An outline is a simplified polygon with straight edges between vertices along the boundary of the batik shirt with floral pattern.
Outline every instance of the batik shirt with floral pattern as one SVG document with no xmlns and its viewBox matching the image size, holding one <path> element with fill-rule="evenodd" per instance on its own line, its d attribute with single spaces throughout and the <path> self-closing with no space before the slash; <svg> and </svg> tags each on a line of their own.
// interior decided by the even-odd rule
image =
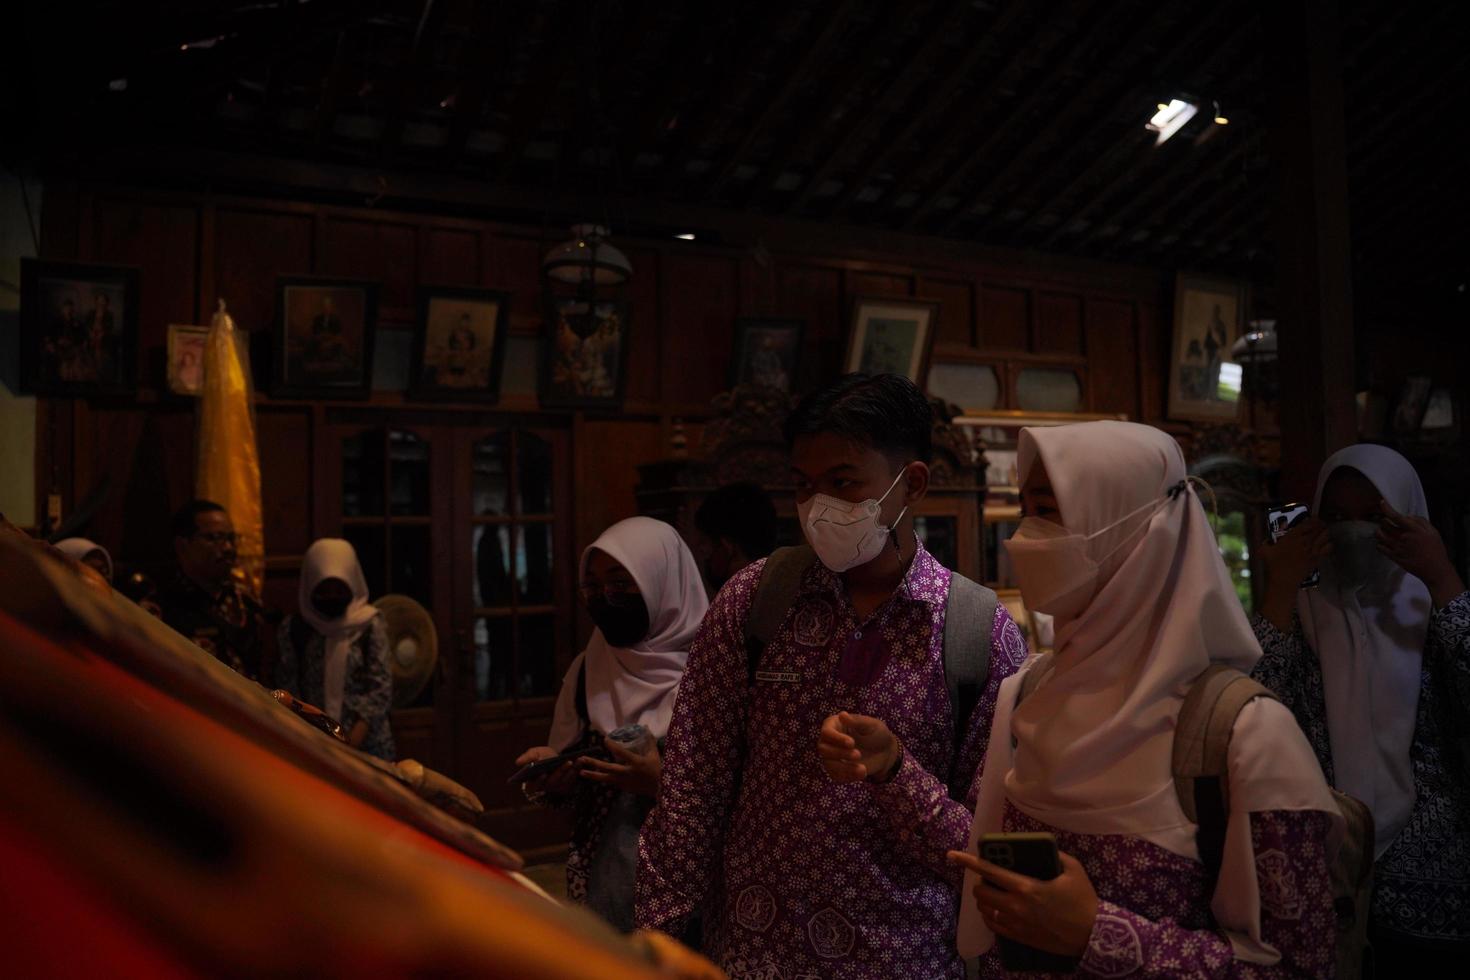
<svg viewBox="0 0 1470 980">
<path fill-rule="evenodd" d="M 840 578 L 817 563 L 806 572 L 785 621 L 761 655 L 756 681 L 751 687 L 743 629 L 764 563 L 744 569 L 720 591 L 692 647 L 667 738 L 660 799 L 641 836 L 636 909 L 637 924 L 678 934 L 696 910 L 704 917 L 704 950 L 735 979 L 802 980 L 809 978 L 945 978 L 965 975 L 954 948 L 959 876 L 945 861 L 945 851 L 965 846 L 998 687 L 1026 658 L 1025 640 L 1002 606 L 997 609 L 990 639 L 989 676 L 957 752 L 944 674 L 943 629 L 951 573 L 920 547 L 898 591 L 864 621 L 859 622 Z M 825 718 L 844 710 L 882 718 L 903 743 L 903 763 L 888 783 L 836 784 L 824 772 L 815 747 Z"/>
<path fill-rule="evenodd" d="M 1138 837 L 1126 835 L 1088 835 L 1065 832 L 1030 818 L 1007 802 L 1002 824 L 1006 832 L 1050 832 L 1056 835 L 1059 849 L 1080 861 L 1100 899 L 1094 925 L 1076 977 L 1201 978 L 1331 977 L 1335 966 L 1336 923 L 1325 851 L 1331 817 L 1316 811 L 1270 811 L 1250 814 L 1261 911 L 1261 938 L 1280 953 L 1280 962 L 1267 966 L 1236 959 L 1231 944 L 1215 927 L 1210 910 L 1210 889 L 1204 866 Z M 997 946 L 981 960 L 981 977 L 1006 977 Z M 1026 973 L 1026 977 L 1044 977 L 1048 974 Z"/>
<path fill-rule="evenodd" d="M 1377 926 L 1418 940 L 1470 942 L 1470 592 L 1465 592 L 1431 613 L 1425 644 L 1415 728 L 1409 752 L 1416 797 L 1407 825 L 1375 864 L 1372 915 Z M 1292 710 L 1317 755 L 1329 783 L 1335 780 L 1321 666 L 1318 654 L 1311 649 L 1295 616 L 1290 631 L 1281 631 L 1259 614 L 1251 622 L 1264 654 L 1251 673 Z"/>
</svg>

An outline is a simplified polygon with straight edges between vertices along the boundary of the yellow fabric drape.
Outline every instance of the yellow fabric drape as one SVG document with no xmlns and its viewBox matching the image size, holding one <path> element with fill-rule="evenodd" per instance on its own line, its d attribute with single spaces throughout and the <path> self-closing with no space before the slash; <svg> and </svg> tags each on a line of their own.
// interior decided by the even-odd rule
<svg viewBox="0 0 1470 980">
<path fill-rule="evenodd" d="M 221 299 L 206 341 L 201 412 L 198 439 L 196 495 L 222 505 L 230 516 L 237 534 L 239 563 L 235 574 L 257 599 L 263 586 L 264 554 L 260 472 L 254 420 L 248 351 Z"/>
</svg>

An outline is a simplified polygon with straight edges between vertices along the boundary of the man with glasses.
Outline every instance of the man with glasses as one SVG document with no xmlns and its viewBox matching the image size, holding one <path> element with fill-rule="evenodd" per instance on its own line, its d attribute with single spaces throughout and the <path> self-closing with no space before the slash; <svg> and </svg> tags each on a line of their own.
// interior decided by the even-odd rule
<svg viewBox="0 0 1470 980">
<path fill-rule="evenodd" d="M 196 499 L 187 503 L 176 512 L 172 521 L 173 543 L 180 570 L 176 578 L 159 593 L 158 601 L 166 623 L 237 672 L 254 680 L 264 680 L 270 630 L 263 606 L 243 589 L 234 576 L 237 561 L 236 538 L 231 518 L 222 506 L 211 501 Z"/>
</svg>

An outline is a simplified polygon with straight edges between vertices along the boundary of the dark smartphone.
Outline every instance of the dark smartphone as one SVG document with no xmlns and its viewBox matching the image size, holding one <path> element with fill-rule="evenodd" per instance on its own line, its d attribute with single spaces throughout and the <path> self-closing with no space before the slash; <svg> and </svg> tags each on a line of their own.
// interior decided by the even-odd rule
<svg viewBox="0 0 1470 980">
<path fill-rule="evenodd" d="M 591 749 L 584 748 L 563 753 L 550 758 L 528 764 L 515 772 L 507 781 L 511 785 L 520 784 L 541 776 L 548 775 L 565 763 L 588 753 Z"/>
<path fill-rule="evenodd" d="M 979 857 L 991 863 L 1038 880 L 1051 880 L 1061 874 L 1061 868 L 1055 836 L 1049 833 L 997 833 L 983 835 L 978 844 Z M 1072 973 L 1079 964 L 1080 959 L 1037 949 L 1002 936 L 998 938 L 1003 966 L 1009 972 L 1039 972 Z"/>
<path fill-rule="evenodd" d="M 1287 532 L 1309 516 L 1310 510 L 1306 504 L 1293 502 L 1268 506 L 1266 511 L 1267 527 L 1273 544 Z M 1314 570 L 1301 584 L 1301 588 L 1315 587 L 1320 582 L 1320 572 Z"/>
</svg>

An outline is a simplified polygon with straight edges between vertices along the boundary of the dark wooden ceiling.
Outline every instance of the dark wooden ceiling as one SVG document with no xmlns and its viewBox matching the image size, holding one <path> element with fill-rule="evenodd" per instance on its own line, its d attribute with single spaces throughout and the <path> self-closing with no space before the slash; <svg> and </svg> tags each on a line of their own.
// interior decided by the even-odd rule
<svg viewBox="0 0 1470 980">
<path fill-rule="evenodd" d="M 908 231 L 1099 258 L 1265 275 L 1272 273 L 1270 90 L 1259 4 L 1245 0 L 945 0 L 751 0 L 738 4 L 596 0 L 173 1 L 27 5 L 28 147 L 33 159 L 100 154 L 118 143 L 180 143 L 427 173 L 453 173 L 511 187 L 573 189 Z M 1470 89 L 1465 50 L 1470 4 L 1346 1 L 1340 13 L 1355 276 L 1359 289 L 1453 293 L 1470 277 L 1464 125 L 1457 111 Z M 1143 127 L 1157 102 L 1182 93 L 1205 103 L 1198 121 L 1161 147 Z M 1216 100 L 1230 124 L 1211 123 Z"/>
</svg>

